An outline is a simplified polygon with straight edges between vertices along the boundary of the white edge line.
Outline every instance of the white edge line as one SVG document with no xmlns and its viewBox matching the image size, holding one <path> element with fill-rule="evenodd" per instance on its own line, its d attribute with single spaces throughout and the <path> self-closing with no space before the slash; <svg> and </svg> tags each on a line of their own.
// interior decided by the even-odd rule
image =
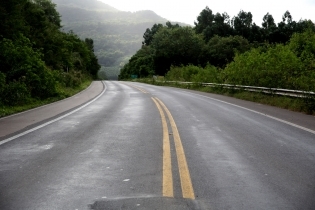
<svg viewBox="0 0 315 210">
<path fill-rule="evenodd" d="M 309 132 L 313 134 L 315 134 L 315 131 L 298 125 L 281 119 L 263 113 L 250 109 L 237 105 L 227 102 L 217 99 L 211 97 L 198 94 L 189 92 L 187 91 L 183 91 L 182 89 L 182 93 L 183 92 L 199 96 L 206 98 L 223 103 L 236 107 L 252 112 L 258 114 L 275 120 L 292 126 L 303 130 Z"/>
<path fill-rule="evenodd" d="M 98 96 L 87 103 L 72 111 L 55 119 L 52 120 L 40 125 L 28 130 L 11 137 L 2 141 L 0 141 L 0 145 L 2 145 L 15 139 L 25 135 L 39 129 L 44 127 L 55 122 L 60 120 L 80 110 L 89 105 L 95 101 L 102 96 L 105 92 L 107 88 L 105 83 L 102 80 L 103 86 L 104 84 L 104 88 L 103 90 Z"/>
</svg>

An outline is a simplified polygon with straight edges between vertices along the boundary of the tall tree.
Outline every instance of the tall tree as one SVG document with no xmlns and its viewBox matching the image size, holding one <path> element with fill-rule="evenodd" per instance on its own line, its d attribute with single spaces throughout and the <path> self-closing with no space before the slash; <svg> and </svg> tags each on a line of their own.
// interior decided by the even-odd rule
<svg viewBox="0 0 315 210">
<path fill-rule="evenodd" d="M 211 27 L 213 23 L 214 19 L 214 15 L 211 9 L 208 8 L 210 7 L 205 7 L 207 8 L 203 9 L 197 18 L 197 22 L 194 22 L 195 26 L 195 30 L 197 34 L 200 34 L 204 32 L 204 31 L 207 27 Z"/>
<path fill-rule="evenodd" d="M 296 23 L 296 26 L 294 31 L 296 32 L 294 33 L 302 33 L 308 30 L 310 30 L 314 32 L 315 32 L 315 24 L 310 20 L 300 20 L 300 21 Z"/>
<path fill-rule="evenodd" d="M 13 0 L 7 1 L 1 0 L 3 1 L 0 1 L 0 36 L 4 38 L 13 38 L 14 36 L 18 36 L 19 33 L 27 30 L 27 25 L 25 24 L 25 20 L 23 14 L 23 13 L 25 6 L 28 2 L 27 0 Z"/>
<path fill-rule="evenodd" d="M 238 35 L 242 36 L 247 39 L 249 39 L 251 29 L 252 25 L 252 20 L 253 16 L 252 16 L 251 12 L 245 12 L 242 10 L 241 10 L 236 17 L 232 18 L 234 19 L 232 20 L 236 35 Z"/>
<path fill-rule="evenodd" d="M 220 36 L 225 37 L 232 35 L 233 35 L 233 28 L 232 28 L 230 23 L 231 23 L 229 15 L 225 13 L 220 14 L 220 13 L 213 14 L 212 10 L 210 10 L 207 6 L 200 14 L 197 18 L 197 22 L 193 23 L 195 24 L 195 30 L 197 34 L 203 34 L 205 41 L 207 42 L 213 37 L 216 35 Z"/>
<path fill-rule="evenodd" d="M 215 35 L 217 36 L 212 37 L 207 44 L 207 51 L 203 53 L 204 54 L 200 56 L 205 56 L 206 58 L 207 59 L 203 61 L 209 62 L 212 66 L 213 65 L 217 67 L 223 68 L 234 59 L 235 53 L 243 53 L 248 50 L 250 49 L 250 45 L 248 41 L 249 40 L 247 40 L 241 36 L 236 36 L 222 37 Z"/>
<path fill-rule="evenodd" d="M 256 44 L 263 43 L 265 40 L 265 36 L 262 28 L 258 26 L 254 23 L 253 23 L 251 27 L 250 34 L 249 38 L 247 39 L 252 43 Z"/>
<path fill-rule="evenodd" d="M 57 12 L 56 8 L 56 4 L 55 4 L 50 0 L 33 0 L 34 3 L 41 7 L 42 11 L 43 10 L 48 21 L 53 24 L 59 28 L 61 28 L 61 17 L 59 13 Z"/>
<path fill-rule="evenodd" d="M 262 27 L 266 30 L 271 30 L 275 28 L 276 26 L 276 24 L 275 24 L 273 16 L 271 14 L 267 13 L 263 18 L 263 20 Z"/>
<path fill-rule="evenodd" d="M 193 64 L 198 65 L 198 58 L 202 47 L 204 43 L 201 36 L 195 34 L 194 30 L 190 27 L 181 27 L 173 29 L 164 28 L 157 33 L 154 37 L 152 42 L 152 46 L 155 51 L 154 63 L 155 67 L 155 72 L 160 75 L 164 75 L 169 69 L 171 65 L 182 65 Z"/>
<path fill-rule="evenodd" d="M 142 45 L 148 45 L 146 46 L 150 45 L 153 39 L 153 37 L 162 27 L 163 29 L 163 25 L 161 24 L 154 24 L 151 29 L 147 28 L 143 36 L 144 40 L 142 43 Z"/>
<path fill-rule="evenodd" d="M 145 77 L 152 76 L 154 73 L 154 51 L 152 47 L 150 46 L 144 46 L 139 50 L 138 50 L 136 54 L 132 56 L 127 64 L 121 69 L 119 78 L 123 79 L 124 78 L 130 78 L 131 75 L 138 75 L 141 79 L 141 77 Z"/>
<path fill-rule="evenodd" d="M 87 38 L 86 37 L 85 42 L 88 47 L 90 51 L 94 52 L 94 43 L 93 39 L 89 38 Z"/>
<path fill-rule="evenodd" d="M 277 29 L 277 25 L 275 24 L 273 16 L 270 14 L 268 13 L 263 17 L 262 28 L 264 35 L 264 39 L 269 41 L 272 42 L 274 34 Z"/>
</svg>

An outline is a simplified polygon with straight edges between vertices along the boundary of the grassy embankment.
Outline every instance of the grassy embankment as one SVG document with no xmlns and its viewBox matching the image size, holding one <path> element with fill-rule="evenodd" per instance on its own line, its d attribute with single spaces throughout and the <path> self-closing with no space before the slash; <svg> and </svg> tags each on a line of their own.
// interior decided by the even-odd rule
<svg viewBox="0 0 315 210">
<path fill-rule="evenodd" d="M 58 96 L 48 98 L 44 100 L 32 99 L 31 99 L 26 103 L 22 105 L 13 106 L 9 106 L 1 105 L 0 108 L 0 117 L 2 117 L 17 113 L 31 109 L 45 105 L 64 99 L 72 96 L 87 88 L 91 84 L 92 80 L 91 79 L 87 79 L 79 85 L 75 87 L 64 87 L 57 92 L 59 92 Z"/>
</svg>

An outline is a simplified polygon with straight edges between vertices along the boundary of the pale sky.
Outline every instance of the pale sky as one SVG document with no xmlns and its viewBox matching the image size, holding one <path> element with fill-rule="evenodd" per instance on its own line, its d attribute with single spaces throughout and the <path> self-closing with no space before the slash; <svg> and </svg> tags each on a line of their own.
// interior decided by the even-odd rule
<svg viewBox="0 0 315 210">
<path fill-rule="evenodd" d="M 193 25 L 194 22 L 201 11 L 207 6 L 215 13 L 219 12 L 220 13 L 227 12 L 232 20 L 232 17 L 237 15 L 240 10 L 244 10 L 246 12 L 251 12 L 253 16 L 253 22 L 260 26 L 264 15 L 268 12 L 272 15 L 276 23 L 280 22 L 284 13 L 287 9 L 291 13 L 293 20 L 298 21 L 301 19 L 310 19 L 315 23 L 315 0 L 241 0 L 193 0 L 189 1 L 181 0 L 128 0 L 100 0 L 120 10 L 133 12 L 141 10 L 152 10 L 161 16 L 171 21 L 178 21 Z"/>
</svg>

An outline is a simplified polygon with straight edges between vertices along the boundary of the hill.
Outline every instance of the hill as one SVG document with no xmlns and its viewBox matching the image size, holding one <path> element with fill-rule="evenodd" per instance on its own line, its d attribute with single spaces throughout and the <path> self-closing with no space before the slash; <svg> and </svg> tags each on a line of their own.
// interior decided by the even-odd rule
<svg viewBox="0 0 315 210">
<path fill-rule="evenodd" d="M 88 37 L 94 39 L 94 49 L 102 68 L 106 73 L 109 79 L 116 79 L 119 74 L 120 67 L 129 60 L 130 57 L 138 51 L 141 47 L 145 30 L 152 27 L 156 23 L 166 24 L 167 19 L 161 17 L 154 12 L 149 10 L 134 12 L 128 12 L 120 11 L 102 2 L 95 0 L 53 0 L 53 2 L 57 4 L 57 10 L 61 16 L 63 28 L 64 32 L 72 31 L 84 39 Z"/>
<path fill-rule="evenodd" d="M 53 2 L 60 6 L 60 5 L 64 5 L 81 8 L 89 10 L 105 11 L 110 12 L 115 12 L 120 11 L 115 8 L 109 5 L 99 1 L 95 1 L 77 0 L 53 0 Z"/>
</svg>

